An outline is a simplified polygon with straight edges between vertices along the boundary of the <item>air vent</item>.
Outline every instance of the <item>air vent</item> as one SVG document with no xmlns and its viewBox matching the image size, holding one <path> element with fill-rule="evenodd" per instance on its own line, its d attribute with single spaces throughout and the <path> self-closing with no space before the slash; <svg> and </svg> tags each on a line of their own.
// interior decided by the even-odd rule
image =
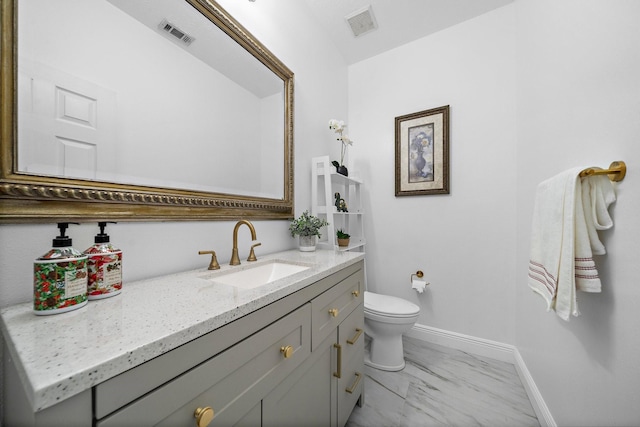
<svg viewBox="0 0 640 427">
<path fill-rule="evenodd" d="M 157 26 L 162 30 L 170 34 L 183 43 L 188 46 L 195 40 L 195 38 L 187 34 L 169 22 L 164 18 L 161 23 Z"/>
<path fill-rule="evenodd" d="M 371 6 L 370 5 L 353 13 L 345 17 L 345 18 L 351 29 L 354 36 L 357 37 L 361 35 L 369 32 L 377 28 L 377 24 L 374 17 Z"/>
</svg>

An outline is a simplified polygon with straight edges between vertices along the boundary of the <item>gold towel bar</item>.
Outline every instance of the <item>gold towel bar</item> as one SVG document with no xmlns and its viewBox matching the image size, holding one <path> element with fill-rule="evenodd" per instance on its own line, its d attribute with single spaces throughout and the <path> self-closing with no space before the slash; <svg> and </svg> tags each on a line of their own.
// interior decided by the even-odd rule
<svg viewBox="0 0 640 427">
<path fill-rule="evenodd" d="M 585 177 L 593 175 L 600 175 L 607 174 L 610 180 L 616 182 L 621 181 L 625 177 L 626 173 L 626 165 L 624 161 L 616 161 L 612 162 L 608 169 L 600 169 L 588 168 L 580 172 L 579 177 Z"/>
</svg>

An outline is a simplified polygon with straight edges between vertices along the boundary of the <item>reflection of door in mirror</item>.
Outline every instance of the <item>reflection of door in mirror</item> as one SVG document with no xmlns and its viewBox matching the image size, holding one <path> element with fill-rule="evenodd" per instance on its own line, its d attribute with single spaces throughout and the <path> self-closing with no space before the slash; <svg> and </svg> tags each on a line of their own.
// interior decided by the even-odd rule
<svg viewBox="0 0 640 427">
<path fill-rule="evenodd" d="M 26 0 L 18 2 L 19 130 L 18 164 L 20 172 L 90 179 L 107 182 L 276 198 L 283 198 L 284 162 L 284 82 L 186 2 L 174 0 Z M 187 45 L 158 27 L 161 22 L 169 22 L 190 35 L 193 41 Z M 211 68 L 208 55 L 219 55 L 217 69 Z M 65 116 L 62 120 L 53 107 L 61 103 Z M 211 32 L 221 33 L 225 41 L 217 41 Z M 243 57 L 237 65 L 233 65 L 237 55 Z M 26 64 L 43 65 L 34 70 Z"/>
<path fill-rule="evenodd" d="M 115 170 L 118 150 L 115 134 L 115 117 L 116 99 L 114 93 L 90 82 L 84 81 L 69 74 L 26 59 L 22 57 L 19 64 L 19 74 L 21 102 L 18 120 L 20 147 L 19 158 L 19 170 L 31 173 L 47 175 L 89 179 L 107 179 L 107 176 L 100 176 L 99 171 Z"/>
</svg>

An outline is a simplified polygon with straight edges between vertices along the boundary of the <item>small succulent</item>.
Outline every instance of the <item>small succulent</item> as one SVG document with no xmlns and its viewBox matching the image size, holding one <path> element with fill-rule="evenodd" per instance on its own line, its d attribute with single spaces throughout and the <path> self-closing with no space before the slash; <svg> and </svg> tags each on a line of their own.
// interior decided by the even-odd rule
<svg viewBox="0 0 640 427">
<path fill-rule="evenodd" d="M 338 239 L 346 239 L 350 238 L 350 236 L 349 234 L 344 232 L 340 229 L 338 229 L 336 233 Z"/>
</svg>

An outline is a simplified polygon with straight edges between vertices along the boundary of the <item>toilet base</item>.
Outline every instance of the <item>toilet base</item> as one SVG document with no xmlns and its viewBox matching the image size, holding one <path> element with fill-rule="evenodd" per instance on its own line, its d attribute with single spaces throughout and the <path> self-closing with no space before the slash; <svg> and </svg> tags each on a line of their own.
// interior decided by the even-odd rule
<svg viewBox="0 0 640 427">
<path fill-rule="evenodd" d="M 403 359 L 402 365 L 394 366 L 383 365 L 377 364 L 371 361 L 369 355 L 365 355 L 365 359 L 364 361 L 365 365 L 369 366 L 376 369 L 387 371 L 399 371 L 405 368 L 405 363 Z"/>
<path fill-rule="evenodd" d="M 398 371 L 404 369 L 405 363 L 402 338 L 402 334 L 384 335 L 378 335 L 374 337 L 367 333 L 366 329 L 367 325 L 367 321 L 365 318 L 365 334 L 369 339 L 369 351 L 365 353 L 365 364 L 374 368 L 387 371 Z"/>
</svg>

